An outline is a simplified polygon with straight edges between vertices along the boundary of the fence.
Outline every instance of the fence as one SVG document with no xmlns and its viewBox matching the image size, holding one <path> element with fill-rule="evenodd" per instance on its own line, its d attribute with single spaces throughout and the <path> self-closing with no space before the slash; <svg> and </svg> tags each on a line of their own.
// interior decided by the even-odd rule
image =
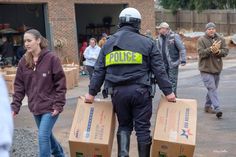
<svg viewBox="0 0 236 157">
<path fill-rule="evenodd" d="M 204 31 L 206 23 L 210 22 L 214 22 L 216 24 L 217 28 L 217 32 L 223 33 L 225 35 L 231 35 L 236 33 L 236 10 L 207 10 L 200 13 L 196 11 L 182 10 L 178 11 L 177 14 L 173 15 L 171 11 L 167 10 L 159 10 L 157 9 L 155 13 L 156 17 L 156 25 L 158 25 L 162 22 L 164 21 L 168 23 L 171 27 L 172 30 L 178 30 L 183 29 L 197 31 Z"/>
</svg>

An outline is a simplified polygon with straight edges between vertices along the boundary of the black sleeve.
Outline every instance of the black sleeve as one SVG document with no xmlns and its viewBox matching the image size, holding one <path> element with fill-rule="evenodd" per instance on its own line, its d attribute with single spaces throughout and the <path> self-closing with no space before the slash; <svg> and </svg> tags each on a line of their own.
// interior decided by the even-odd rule
<svg viewBox="0 0 236 157">
<path fill-rule="evenodd" d="M 94 67 L 94 72 L 90 81 L 89 90 L 89 94 L 94 96 L 98 95 L 97 94 L 100 90 L 105 78 L 106 69 L 105 66 L 105 62 L 104 47 L 103 47 L 100 52 L 99 56 Z"/>
<path fill-rule="evenodd" d="M 172 93 L 172 86 L 169 79 L 168 78 L 166 71 L 165 72 L 164 62 L 162 58 L 162 56 L 158 48 L 157 47 L 155 42 L 152 42 L 152 46 L 150 54 L 150 63 L 151 69 L 155 76 L 157 81 L 157 83 L 159 87 L 165 95 L 168 95 Z"/>
</svg>

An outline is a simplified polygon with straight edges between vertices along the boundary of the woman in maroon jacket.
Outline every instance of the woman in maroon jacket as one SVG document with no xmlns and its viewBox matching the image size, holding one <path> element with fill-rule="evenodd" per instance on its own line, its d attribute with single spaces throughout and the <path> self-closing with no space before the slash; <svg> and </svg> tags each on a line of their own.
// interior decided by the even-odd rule
<svg viewBox="0 0 236 157">
<path fill-rule="evenodd" d="M 32 29 L 25 32 L 24 37 L 24 44 L 26 49 L 26 53 L 19 62 L 15 81 L 14 86 L 15 93 L 13 94 L 12 110 L 14 118 L 18 113 L 22 104 L 22 100 L 26 94 L 28 98 L 28 104 L 29 110 L 33 113 L 35 121 L 39 130 L 38 129 L 39 152 L 39 157 L 50 157 L 52 153 L 56 157 L 64 157 L 63 149 L 62 148 L 53 135 L 52 130 L 55 123 L 59 115 L 62 111 L 65 104 L 66 84 L 65 75 L 62 68 L 60 61 L 56 54 L 47 50 L 47 40 L 41 36 L 40 32 L 34 29 Z"/>
</svg>

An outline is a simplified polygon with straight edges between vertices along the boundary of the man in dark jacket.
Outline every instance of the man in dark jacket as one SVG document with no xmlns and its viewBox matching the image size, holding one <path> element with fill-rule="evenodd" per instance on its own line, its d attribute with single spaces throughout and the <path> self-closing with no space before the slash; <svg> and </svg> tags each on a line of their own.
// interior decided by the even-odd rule
<svg viewBox="0 0 236 157">
<path fill-rule="evenodd" d="M 104 91 L 103 91 L 104 95 L 111 94 L 112 102 L 118 119 L 119 125 L 117 134 L 118 148 L 118 157 L 129 157 L 129 152 L 130 136 L 134 127 L 137 135 L 139 157 L 149 157 L 150 153 L 151 140 L 150 133 L 150 120 L 152 113 L 152 99 L 150 94 L 151 82 L 150 76 L 152 72 L 155 76 L 158 84 L 168 101 L 175 101 L 175 96 L 172 90 L 171 84 L 166 74 L 161 54 L 158 50 L 154 41 L 147 37 L 140 34 L 139 32 L 141 20 L 141 16 L 137 9 L 131 8 L 126 8 L 119 14 L 119 25 L 120 29 L 108 39 L 106 43 L 101 50 L 99 57 L 95 66 L 95 70 L 91 79 L 89 89 L 89 94 L 86 95 L 86 102 L 93 102 L 94 98 L 100 90 L 101 87 L 105 79 Z"/>
<path fill-rule="evenodd" d="M 217 92 L 217 89 L 219 84 L 220 74 L 222 70 L 223 65 L 222 58 L 223 57 L 227 56 L 228 52 L 228 48 L 226 48 L 226 44 L 224 39 L 220 35 L 216 33 L 216 25 L 211 22 L 206 25 L 206 34 L 198 39 L 198 44 L 197 48 L 199 55 L 199 68 L 203 82 L 208 91 L 206 98 L 205 107 L 205 112 L 210 113 L 216 113 L 217 118 L 222 116 L 222 112 L 220 109 L 220 104 Z"/>
<path fill-rule="evenodd" d="M 159 49 L 161 52 L 163 58 L 166 71 L 169 78 L 172 84 L 173 92 L 174 90 L 175 96 L 177 93 L 177 89 L 178 73 L 179 65 L 180 65 L 184 66 L 186 63 L 186 50 L 184 45 L 179 35 L 172 31 L 171 30 L 169 26 L 170 25 L 165 22 L 162 22 L 158 27 L 159 35 L 157 39 L 157 45 Z"/>
</svg>

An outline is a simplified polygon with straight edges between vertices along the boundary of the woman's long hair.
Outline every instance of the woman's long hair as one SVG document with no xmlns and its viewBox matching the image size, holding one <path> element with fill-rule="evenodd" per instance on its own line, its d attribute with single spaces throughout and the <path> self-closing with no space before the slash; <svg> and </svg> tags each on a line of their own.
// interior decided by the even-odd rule
<svg viewBox="0 0 236 157">
<path fill-rule="evenodd" d="M 26 30 L 25 34 L 28 33 L 28 34 L 32 34 L 35 38 L 36 40 L 40 39 L 40 42 L 41 40 L 39 47 L 40 45 L 41 50 L 48 47 L 48 40 L 42 36 L 38 30 L 34 29 L 31 29 L 27 31 Z M 31 52 L 27 52 L 26 50 L 25 56 L 26 62 L 26 66 L 31 69 L 33 69 L 35 65 L 34 64 L 33 56 Z"/>
</svg>

